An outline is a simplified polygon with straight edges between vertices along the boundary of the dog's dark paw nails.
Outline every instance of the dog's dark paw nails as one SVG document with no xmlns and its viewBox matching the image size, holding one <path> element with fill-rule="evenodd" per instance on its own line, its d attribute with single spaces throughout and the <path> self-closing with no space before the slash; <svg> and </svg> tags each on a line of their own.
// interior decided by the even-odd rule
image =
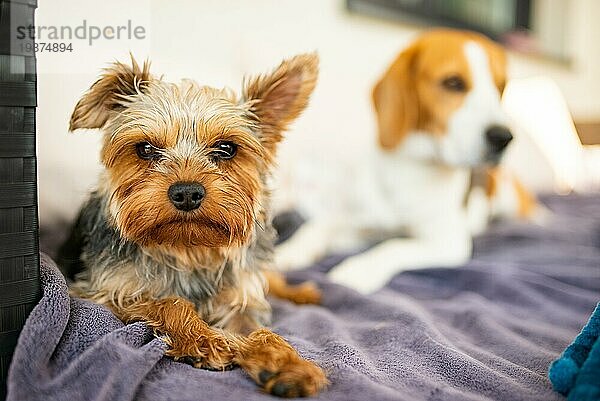
<svg viewBox="0 0 600 401">
<path fill-rule="evenodd" d="M 259 373 L 259 380 L 261 384 L 264 384 L 276 375 L 276 374 L 267 370 L 264 370 Z"/>
<path fill-rule="evenodd" d="M 307 361 L 301 360 L 302 362 L 283 366 L 276 373 L 269 370 L 263 370 L 258 374 L 258 378 L 265 392 L 275 396 L 287 398 L 304 397 L 313 396 L 327 386 L 328 381 L 323 371 L 317 366 Z"/>
<path fill-rule="evenodd" d="M 193 357 L 189 356 L 186 356 L 182 357 L 176 357 L 173 359 L 177 362 L 178 362 L 193 366 L 197 363 L 197 359 Z"/>
<path fill-rule="evenodd" d="M 198 358 L 190 356 L 183 356 L 181 357 L 174 357 L 173 360 L 177 362 L 183 363 L 200 369 L 211 371 L 227 371 L 235 369 L 238 366 L 235 364 L 231 364 L 220 366 L 215 366 L 207 365 L 205 361 L 201 358 Z"/>
<path fill-rule="evenodd" d="M 210 371 L 229 371 L 234 369 L 238 366 L 234 364 L 229 364 L 231 365 L 226 365 L 220 368 L 209 366 L 196 366 L 199 368 Z"/>
<path fill-rule="evenodd" d="M 297 389 L 293 388 L 296 386 L 281 382 L 277 382 L 271 387 L 270 394 L 281 397 L 288 397 L 301 396 Z"/>
</svg>

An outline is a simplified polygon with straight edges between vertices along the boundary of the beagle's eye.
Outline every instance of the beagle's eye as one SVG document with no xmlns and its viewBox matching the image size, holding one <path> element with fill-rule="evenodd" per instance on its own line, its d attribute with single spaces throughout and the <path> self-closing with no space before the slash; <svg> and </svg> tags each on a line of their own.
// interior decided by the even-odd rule
<svg viewBox="0 0 600 401">
<path fill-rule="evenodd" d="M 137 144 L 136 145 L 136 150 L 137 154 L 141 159 L 148 160 L 153 160 L 159 158 L 160 154 L 159 149 L 147 142 L 142 142 Z"/>
<path fill-rule="evenodd" d="M 212 150 L 209 154 L 216 160 L 227 160 L 231 159 L 236 155 L 238 146 L 234 143 L 230 141 L 219 141 L 212 146 Z"/>
<path fill-rule="evenodd" d="M 467 86 L 463 78 L 457 75 L 456 75 L 445 78 L 441 83 L 442 85 L 447 91 L 456 92 L 466 92 Z"/>
</svg>

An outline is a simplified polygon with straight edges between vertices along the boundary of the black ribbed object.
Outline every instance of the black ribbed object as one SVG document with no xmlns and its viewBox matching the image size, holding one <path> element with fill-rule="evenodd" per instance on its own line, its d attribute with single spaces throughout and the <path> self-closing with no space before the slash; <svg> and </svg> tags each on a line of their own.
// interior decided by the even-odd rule
<svg viewBox="0 0 600 401">
<path fill-rule="evenodd" d="M 6 397 L 6 376 L 13 351 L 21 329 L 28 315 L 40 297 L 36 165 L 35 128 L 36 86 L 36 65 L 32 39 L 26 38 L 21 40 L 17 38 L 17 26 L 32 27 L 37 0 L 0 0 L 0 401 Z"/>
</svg>

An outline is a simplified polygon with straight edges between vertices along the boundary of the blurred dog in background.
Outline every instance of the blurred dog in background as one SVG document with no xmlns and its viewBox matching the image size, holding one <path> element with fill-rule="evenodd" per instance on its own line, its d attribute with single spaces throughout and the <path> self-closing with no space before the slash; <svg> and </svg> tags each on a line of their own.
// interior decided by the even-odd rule
<svg viewBox="0 0 600 401">
<path fill-rule="evenodd" d="M 376 85 L 372 94 L 378 127 L 378 146 L 374 153 L 357 162 L 350 177 L 334 189 L 338 205 L 319 219 L 314 218 L 299 228 L 291 238 L 277 248 L 277 262 L 284 270 L 305 267 L 329 252 L 345 252 L 376 244 L 366 252 L 346 259 L 329 273 L 332 280 L 364 292 L 371 292 L 381 287 L 395 274 L 406 269 L 426 267 L 449 267 L 463 264 L 470 259 L 472 251 L 472 236 L 485 228 L 490 218 L 500 216 L 533 216 L 539 208 L 536 201 L 515 178 L 497 166 L 513 137 L 501 105 L 501 98 L 506 82 L 506 55 L 501 47 L 480 34 L 465 31 L 435 30 L 424 34 L 400 53 Z M 484 178 L 482 186 L 475 185 L 477 175 Z"/>
</svg>

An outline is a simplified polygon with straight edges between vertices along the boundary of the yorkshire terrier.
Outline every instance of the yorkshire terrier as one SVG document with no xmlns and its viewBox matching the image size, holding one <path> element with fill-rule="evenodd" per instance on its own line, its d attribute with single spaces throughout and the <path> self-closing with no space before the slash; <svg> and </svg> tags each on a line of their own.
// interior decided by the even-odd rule
<svg viewBox="0 0 600 401">
<path fill-rule="evenodd" d="M 303 111 L 315 86 L 318 73 L 318 57 L 309 53 L 286 60 L 270 73 L 246 80 L 239 98 L 231 89 L 217 89 L 186 80 L 176 85 L 150 75 L 148 62 L 141 66 L 132 59 L 132 67 L 118 62 L 106 70 L 77 103 L 70 121 L 70 131 L 82 128 L 103 130 L 102 162 L 105 167 L 97 188 L 83 207 L 70 236 L 59 257 L 68 275 L 75 277 L 72 289 L 74 295 L 108 306 L 123 322 L 144 321 L 169 345 L 168 355 L 202 368 L 221 370 L 238 365 L 266 392 L 282 397 L 313 396 L 325 387 L 328 381 L 322 369 L 315 364 L 302 358 L 283 338 L 264 327 L 270 321 L 271 309 L 266 299 L 267 288 L 274 295 L 301 303 L 318 302 L 319 291 L 311 282 L 292 287 L 272 271 L 274 232 L 269 211 L 269 180 L 277 147 L 287 126 Z"/>
</svg>

